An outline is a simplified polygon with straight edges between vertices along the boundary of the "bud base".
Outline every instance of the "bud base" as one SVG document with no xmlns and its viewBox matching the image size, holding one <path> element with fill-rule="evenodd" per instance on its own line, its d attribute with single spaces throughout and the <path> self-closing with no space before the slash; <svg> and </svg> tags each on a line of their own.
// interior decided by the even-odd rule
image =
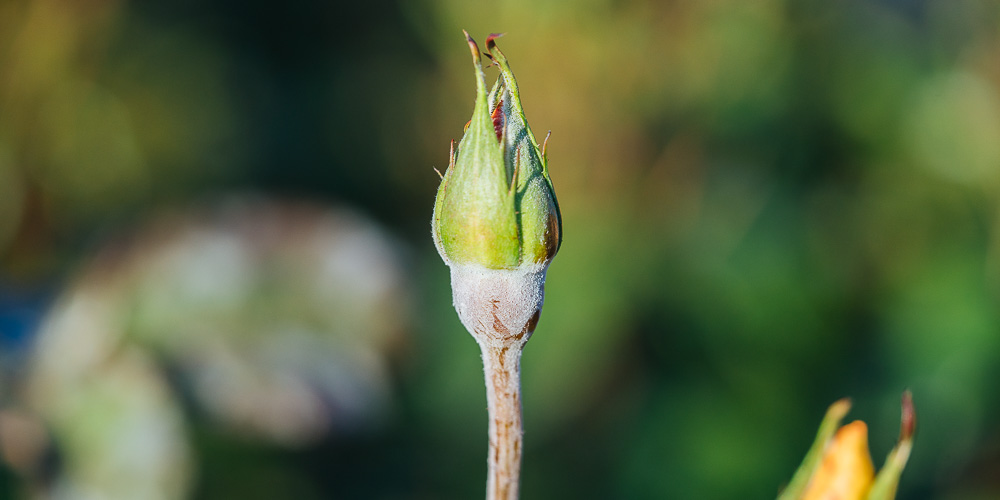
<svg viewBox="0 0 1000 500">
<path fill-rule="evenodd" d="M 454 305 L 463 324 L 481 346 L 508 347 L 517 344 L 523 346 L 534 330 L 539 319 L 544 297 L 544 286 L 547 264 L 527 267 L 515 270 L 503 270 L 491 269 L 476 265 L 465 265 L 451 264 L 451 275 Z"/>
</svg>

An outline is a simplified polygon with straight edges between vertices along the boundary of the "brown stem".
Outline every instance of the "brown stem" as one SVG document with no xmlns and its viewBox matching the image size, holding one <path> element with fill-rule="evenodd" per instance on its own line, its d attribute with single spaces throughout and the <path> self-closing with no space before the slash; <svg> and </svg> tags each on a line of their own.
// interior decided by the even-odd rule
<svg viewBox="0 0 1000 500">
<path fill-rule="evenodd" d="M 486 500 L 516 500 L 518 496 L 523 433 L 520 391 L 520 361 L 523 344 L 519 342 L 509 342 L 506 346 L 490 345 L 486 343 L 481 344 L 486 382 L 489 417 L 489 441 L 487 493 Z"/>
</svg>

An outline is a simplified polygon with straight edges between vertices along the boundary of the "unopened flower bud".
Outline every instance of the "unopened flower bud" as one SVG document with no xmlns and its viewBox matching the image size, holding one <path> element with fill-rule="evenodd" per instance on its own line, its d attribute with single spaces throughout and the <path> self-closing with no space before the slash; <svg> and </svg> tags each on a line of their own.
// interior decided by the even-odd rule
<svg viewBox="0 0 1000 500">
<path fill-rule="evenodd" d="M 495 45 L 496 34 L 487 38 L 488 55 L 499 68 L 501 75 L 488 94 L 478 45 L 465 33 L 472 53 L 477 86 L 477 94 L 473 115 L 457 148 L 452 150 L 449 167 L 443 177 L 437 194 L 432 225 L 436 247 L 448 265 L 477 265 L 485 268 L 510 270 L 548 264 L 558 249 L 561 241 L 561 219 L 546 164 L 544 149 L 540 149 L 525 119 L 516 82 L 505 57 Z"/>
<path fill-rule="evenodd" d="M 546 270 L 561 244 L 561 218 L 547 168 L 544 146 L 540 148 L 525 120 L 517 84 L 505 57 L 495 45 L 496 34 L 487 38 L 488 56 L 500 70 L 500 77 L 488 93 L 479 48 L 466 32 L 467 42 L 472 52 L 477 88 L 474 113 L 456 150 L 453 144 L 448 171 L 443 175 L 435 202 L 432 231 L 437 250 L 451 270 L 454 305 L 463 324 L 481 345 L 502 346 L 523 345 L 534 330 L 541 311 Z"/>
<path fill-rule="evenodd" d="M 488 500 L 518 499 L 522 438 L 520 391 L 520 359 L 523 348 L 538 323 L 543 302 L 546 271 L 561 242 L 561 219 L 546 164 L 544 145 L 540 149 L 524 117 L 516 82 L 506 59 L 493 42 L 497 35 L 487 37 L 488 57 L 500 68 L 500 76 L 488 94 L 480 53 L 476 43 L 465 33 L 473 58 L 477 88 L 474 112 L 456 151 L 453 141 L 448 170 L 443 176 L 435 201 L 432 230 L 436 247 L 450 270 L 454 304 L 460 320 L 481 347 L 490 417 L 487 492 Z"/>
</svg>

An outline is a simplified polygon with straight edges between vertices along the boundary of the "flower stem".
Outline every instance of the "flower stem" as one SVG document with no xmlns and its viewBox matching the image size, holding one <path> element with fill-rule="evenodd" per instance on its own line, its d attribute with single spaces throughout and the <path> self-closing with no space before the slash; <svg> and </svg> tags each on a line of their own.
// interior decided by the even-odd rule
<svg viewBox="0 0 1000 500">
<path fill-rule="evenodd" d="M 516 500 L 518 496 L 523 434 L 520 389 L 520 365 L 523 343 L 515 341 L 503 346 L 486 343 L 481 343 L 486 383 L 489 417 L 489 444 L 488 461 L 487 500 Z"/>
<path fill-rule="evenodd" d="M 522 448 L 522 419 L 520 393 L 520 361 L 524 346 L 536 328 L 544 299 L 544 286 L 547 264 L 512 270 L 487 269 L 481 266 L 451 264 L 452 285 L 454 304 L 462 323 L 480 346 L 484 367 L 489 415 L 489 439 L 487 500 L 517 500 L 519 491 L 519 477 Z"/>
</svg>

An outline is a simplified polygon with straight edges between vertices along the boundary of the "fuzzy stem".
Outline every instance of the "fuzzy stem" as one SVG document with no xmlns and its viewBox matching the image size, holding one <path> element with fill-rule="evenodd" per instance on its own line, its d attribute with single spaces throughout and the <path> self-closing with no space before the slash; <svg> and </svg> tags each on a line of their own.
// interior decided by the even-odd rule
<svg viewBox="0 0 1000 500">
<path fill-rule="evenodd" d="M 488 459 L 487 500 L 516 500 L 518 496 L 523 434 L 520 389 L 520 361 L 523 345 L 512 341 L 509 346 L 501 347 L 481 343 L 486 383 L 489 418 L 489 446 Z"/>
<path fill-rule="evenodd" d="M 522 447 L 522 426 L 520 392 L 520 361 L 524 346 L 534 331 L 540 316 L 544 295 L 544 284 L 547 264 L 516 270 L 495 270 L 476 265 L 459 265 L 451 264 L 454 305 L 463 324 L 481 347 L 484 368 L 489 415 L 489 439 L 487 500 L 517 500 L 519 490 L 519 477 Z"/>
</svg>

